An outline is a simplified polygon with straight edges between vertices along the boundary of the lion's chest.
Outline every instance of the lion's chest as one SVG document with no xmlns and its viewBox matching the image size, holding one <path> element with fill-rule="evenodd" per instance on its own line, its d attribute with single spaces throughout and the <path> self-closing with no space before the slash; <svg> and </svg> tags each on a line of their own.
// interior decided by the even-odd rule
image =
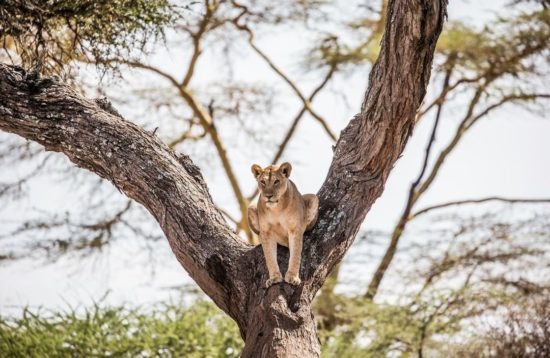
<svg viewBox="0 0 550 358">
<path fill-rule="evenodd" d="M 267 233 L 269 239 L 276 239 L 277 243 L 284 246 L 288 246 L 288 242 L 289 224 L 288 220 L 285 216 L 272 214 L 270 215 L 266 215 L 260 219 L 260 225 L 261 231 Z"/>
</svg>

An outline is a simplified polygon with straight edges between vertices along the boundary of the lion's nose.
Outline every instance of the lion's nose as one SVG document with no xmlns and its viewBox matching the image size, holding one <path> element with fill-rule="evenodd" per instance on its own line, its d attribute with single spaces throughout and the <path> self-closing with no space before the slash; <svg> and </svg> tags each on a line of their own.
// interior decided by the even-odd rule
<svg viewBox="0 0 550 358">
<path fill-rule="evenodd" d="M 271 194 L 265 194 L 266 198 L 269 199 L 273 197 L 273 195 Z"/>
</svg>

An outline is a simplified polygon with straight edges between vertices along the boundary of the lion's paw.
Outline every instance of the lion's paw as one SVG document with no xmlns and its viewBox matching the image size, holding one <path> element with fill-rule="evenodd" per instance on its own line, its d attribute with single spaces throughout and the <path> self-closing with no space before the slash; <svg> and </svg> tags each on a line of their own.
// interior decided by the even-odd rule
<svg viewBox="0 0 550 358">
<path fill-rule="evenodd" d="M 265 286 L 266 284 L 266 288 L 268 288 L 273 285 L 279 283 L 283 281 L 282 277 L 279 273 L 279 275 L 273 277 L 267 280 Z"/>
<path fill-rule="evenodd" d="M 301 282 L 300 278 L 299 278 L 298 274 L 287 273 L 285 276 L 285 281 L 290 284 L 293 285 L 299 285 Z"/>
</svg>

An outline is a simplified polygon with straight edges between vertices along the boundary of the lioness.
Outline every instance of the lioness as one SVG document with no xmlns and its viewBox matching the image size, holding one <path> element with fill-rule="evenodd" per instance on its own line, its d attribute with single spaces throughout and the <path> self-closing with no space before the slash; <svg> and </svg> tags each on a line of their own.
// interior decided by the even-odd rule
<svg viewBox="0 0 550 358">
<path fill-rule="evenodd" d="M 311 229 L 317 220 L 318 210 L 318 197 L 313 194 L 301 195 L 293 182 L 289 178 L 292 168 L 289 163 L 284 163 L 279 166 L 271 165 L 263 169 L 257 164 L 252 165 L 251 169 L 257 181 L 260 194 L 257 204 L 251 204 L 248 208 L 248 222 L 252 231 L 259 235 L 264 254 L 269 275 L 266 285 L 268 287 L 283 280 L 277 261 L 277 244 L 288 247 L 290 252 L 289 264 L 284 280 L 293 285 L 299 285 L 301 281 L 299 275 L 304 232 Z"/>
</svg>

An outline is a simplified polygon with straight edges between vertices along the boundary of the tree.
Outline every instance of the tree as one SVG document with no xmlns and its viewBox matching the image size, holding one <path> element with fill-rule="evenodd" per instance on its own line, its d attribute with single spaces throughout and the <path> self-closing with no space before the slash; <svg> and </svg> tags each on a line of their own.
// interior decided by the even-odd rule
<svg viewBox="0 0 550 358">
<path fill-rule="evenodd" d="M 391 1 L 388 5 L 388 13 L 392 20 L 386 23 L 379 57 L 372 70 L 361 110 L 342 132 L 334 150 L 334 157 L 325 182 L 319 191 L 320 211 L 318 223 L 307 239 L 311 244 L 304 249 L 301 273 L 304 283 L 295 289 L 283 283 L 267 290 L 262 287 L 266 274 L 261 251 L 244 243 L 227 227 L 221 214 L 213 204 L 199 170 L 187 156 L 176 154 L 155 136 L 124 120 L 102 103 L 84 99 L 68 87 L 52 79 L 39 79 L 18 68 L 2 65 L 0 72 L 1 99 L 0 128 L 40 143 L 47 149 L 62 152 L 74 163 L 109 180 L 124 194 L 143 205 L 159 223 L 179 261 L 206 294 L 238 324 L 245 343 L 243 356 L 318 356 L 320 351 L 311 309 L 311 301 L 333 267 L 341 260 L 353 241 L 360 225 L 375 199 L 382 193 L 384 183 L 405 145 L 414 125 L 416 112 L 424 97 L 428 83 L 433 55 L 446 13 L 446 1 L 399 2 Z M 282 249 L 278 256 L 284 269 L 288 256 Z"/>
<path fill-rule="evenodd" d="M 475 215 L 471 218 L 439 213 L 430 222 L 439 228 L 420 229 L 422 241 L 402 243 L 401 255 L 396 255 L 395 264 L 390 279 L 394 287 L 381 296 L 395 299 L 366 300 L 363 295 L 349 296 L 333 293 L 330 299 L 331 311 L 320 307 L 320 316 L 323 347 L 329 356 L 356 357 L 374 357 L 394 355 L 435 356 L 446 354 L 453 356 L 472 355 L 474 351 L 490 357 L 506 356 L 505 350 L 514 357 L 519 350 L 530 357 L 530 343 L 516 346 L 517 350 L 510 349 L 514 345 L 502 346 L 501 354 L 494 353 L 486 341 L 495 333 L 501 334 L 510 327 L 501 311 L 511 309 L 523 316 L 522 325 L 534 327 L 548 320 L 548 314 L 541 311 L 541 316 L 536 319 L 532 314 L 532 303 L 546 300 L 550 287 L 548 276 L 548 221 L 542 214 L 512 223 L 505 217 L 511 210 L 502 209 L 490 214 Z M 315 301 L 317 305 L 327 303 L 327 299 Z M 368 344 L 357 343 L 368 336 Z M 534 337 L 533 342 L 540 341 Z"/>
<path fill-rule="evenodd" d="M 331 286 L 325 285 L 316 304 L 321 326 L 330 332 L 328 336 L 344 342 L 340 346 L 352 346 L 362 336 L 374 337 L 367 347 L 358 347 L 350 356 L 382 356 L 398 352 L 422 355 L 422 351 L 445 352 L 444 345 L 435 341 L 463 334 L 473 328 L 480 337 L 484 328 L 472 323 L 473 317 L 498 314 L 496 308 L 546 295 L 549 281 L 541 278 L 546 276 L 544 249 L 547 245 L 538 240 L 540 233 L 526 233 L 520 230 L 525 224 L 509 218 L 496 219 L 486 213 L 478 218 L 456 215 L 449 220 L 449 209 L 500 203 L 511 206 L 545 204 L 536 211 L 548 208 L 549 198 L 517 198 L 501 196 L 470 198 L 422 206 L 421 202 L 448 164 L 453 153 L 478 123 L 497 111 L 515 104 L 537 113 L 543 113 L 538 105 L 547 103 L 550 94 L 540 86 L 540 78 L 548 76 L 548 56 L 550 25 L 547 8 L 519 9 L 517 14 L 498 17 L 491 25 L 480 29 L 458 22 L 448 24 L 437 45 L 435 59 L 436 69 L 429 95 L 419 111 L 417 121 L 434 121 L 425 145 L 424 158 L 419 164 L 419 174 L 412 178 L 401 215 L 385 241 L 379 240 L 383 250 L 380 257 L 373 256 L 377 265 L 362 297 L 349 297 L 334 293 L 339 271 L 334 270 L 330 278 Z M 336 55 L 355 62 L 367 58 L 367 42 Z M 443 125 L 450 127 L 454 114 L 459 116 L 449 139 L 438 146 L 433 144 Z M 545 227 L 547 221 L 540 215 L 534 215 L 528 225 L 536 232 L 538 227 Z M 429 227 L 453 221 L 452 225 L 434 233 Z M 377 237 L 376 233 L 368 232 L 361 235 L 363 239 Z M 371 252 L 375 242 L 371 239 L 368 244 Z M 346 332 L 343 339 L 335 332 Z M 458 322 L 465 326 L 457 330 Z M 342 351 L 335 351 L 334 355 L 342 355 Z M 406 273 L 398 270 L 407 266 Z M 423 231 L 417 228 L 424 223 Z M 433 221 L 425 221 L 430 215 Z M 401 252 L 401 258 L 394 263 Z"/>
<path fill-rule="evenodd" d="M 454 151 L 469 132 L 489 115 L 512 104 L 519 105 L 528 110 L 538 111 L 537 105 L 550 98 L 550 93 L 540 86 L 540 76 L 548 76 L 547 59 L 550 35 L 550 20 L 547 8 L 520 8 L 517 14 L 498 17 L 492 26 L 478 29 L 461 22 L 451 22 L 442 34 L 438 43 L 435 56 L 436 70 L 432 80 L 433 92 L 417 113 L 417 122 L 431 120 L 427 114 L 433 114 L 433 125 L 425 147 L 425 154 L 417 177 L 413 178 L 404 205 L 403 211 L 392 230 L 387 247 L 369 283 L 364 297 L 368 300 L 373 300 L 398 250 L 399 245 L 409 223 L 425 213 L 448 207 L 493 202 L 518 203 L 549 203 L 548 198 L 512 198 L 500 197 L 470 198 L 437 204 L 418 209 L 419 203 L 430 189 Z M 376 38 L 376 34 L 352 48 L 328 51 L 324 53 L 325 58 L 337 57 L 348 62 L 370 61 L 373 51 L 371 47 L 372 37 Z M 466 101 L 464 110 L 454 109 L 455 113 L 461 111 L 458 125 L 454 127 L 452 136 L 434 156 L 434 144 L 439 128 L 453 116 L 445 112 L 447 107 L 453 107 L 455 97 L 462 107 Z M 338 270 L 333 272 L 333 279 L 337 279 Z M 362 23 L 372 22 L 372 19 L 365 19 Z M 330 302 L 324 306 L 332 307 Z"/>
<path fill-rule="evenodd" d="M 417 118 L 421 120 L 428 111 L 436 109 L 432 132 L 426 147 L 424 160 L 419 175 L 411 185 L 403 212 L 392 232 L 390 243 L 370 282 L 365 296 L 369 299 L 374 298 L 386 271 L 390 265 L 401 237 L 408 223 L 418 216 L 431 210 L 443 207 L 489 201 L 520 202 L 548 202 L 548 199 L 531 199 L 479 198 L 456 201 L 420 209 L 416 212 L 413 210 L 421 198 L 430 188 L 449 156 L 472 127 L 492 112 L 512 103 L 520 103 L 526 106 L 539 100 L 550 98 L 550 94 L 538 86 L 538 74 L 544 73 L 545 65 L 533 66 L 529 64 L 546 55 L 549 46 L 550 20 L 547 10 L 539 10 L 509 18 L 501 18 L 491 30 L 487 29 L 478 32 L 468 29 L 462 24 L 458 23 L 448 29 L 439 46 L 438 51 L 442 58 L 443 75 L 441 79 L 441 90 L 434 100 L 421 109 Z M 427 165 L 431 158 L 431 153 L 446 98 L 461 90 L 465 90 L 471 93 L 468 104 L 452 137 L 436 157 L 432 166 Z M 468 41 L 477 41 L 475 56 Z M 454 38 L 459 36 L 463 37 L 463 43 L 455 43 Z M 483 62 L 479 62 L 473 58 L 483 53 Z M 506 30 L 506 37 L 498 31 Z"/>
<path fill-rule="evenodd" d="M 243 34 L 250 46 L 292 90 L 304 108 L 296 115 L 273 155 L 273 162 L 280 159 L 301 120 L 308 112 L 319 122 L 333 141 L 336 137 L 324 119 L 313 108 L 311 102 L 326 85 L 337 70 L 337 63 L 327 64 L 327 74 L 307 98 L 294 82 L 255 43 L 253 26 L 260 24 L 283 24 L 297 21 L 319 7 L 318 1 L 242 4 L 236 1 L 227 2 L 207 0 L 189 5 L 197 5 L 198 11 L 185 13 L 184 19 L 173 15 L 179 9 L 165 1 L 147 3 L 147 10 L 143 11 L 144 3 L 122 0 L 118 2 L 54 2 L 51 11 L 32 2 L 28 4 L 14 0 L 5 6 L 6 18 L 17 16 L 22 18 L 20 27 L 7 21 L 3 25 L 4 51 L 11 62 L 26 65 L 40 59 L 47 73 L 72 75 L 70 70 L 75 63 L 88 63 L 116 73 L 122 68 L 128 67 L 152 74 L 168 83 L 168 88 L 162 88 L 161 100 L 146 99 L 162 117 L 164 108 L 168 109 L 168 116 L 173 121 L 168 132 L 159 131 L 170 147 L 187 150 L 186 144 L 208 141 L 219 161 L 221 171 L 225 176 L 238 208 L 238 214 L 233 214 L 225 206 L 222 212 L 251 243 L 257 242 L 246 224 L 246 208 L 257 192 L 246 195 L 235 170 L 236 160 L 230 158 L 227 136 L 224 139 L 224 120 L 235 118 L 241 123 L 243 113 L 259 116 L 269 114 L 271 92 L 242 82 L 232 81 L 207 94 L 210 98 L 205 99 L 193 82 L 202 57 L 207 39 L 237 29 L 233 37 Z M 117 226 L 128 221 L 121 218 L 137 210 L 127 202 L 113 213 L 107 213 L 91 223 L 82 224 L 68 218 L 63 219 L 29 220 L 16 233 L 32 232 L 36 227 L 51 228 L 52 221 L 81 231 L 82 240 L 66 239 L 58 240 L 63 248 L 86 247 L 102 247 L 112 236 Z M 167 23 L 176 29 L 178 40 L 181 36 L 192 50 L 188 62 L 181 67 L 184 72 L 181 81 L 164 69 L 147 63 L 134 54 L 147 53 L 147 39 L 163 36 Z M 0 154 L 0 158 L 13 156 L 15 147 L 22 157 L 35 159 L 35 155 L 25 147 L 6 142 L 5 155 Z M 0 195 L 16 191 L 26 181 L 45 167 L 39 164 L 37 170 L 28 176 L 5 186 Z M 128 225 L 131 231 L 145 237 L 144 230 L 134 225 Z M 149 97 L 158 89 L 148 86 Z M 113 26 L 112 18 L 117 18 L 120 25 Z M 251 131 L 243 124 L 239 129 Z M 90 42 L 100 46 L 89 46 Z M 74 241 L 82 241 L 74 246 Z"/>
</svg>

